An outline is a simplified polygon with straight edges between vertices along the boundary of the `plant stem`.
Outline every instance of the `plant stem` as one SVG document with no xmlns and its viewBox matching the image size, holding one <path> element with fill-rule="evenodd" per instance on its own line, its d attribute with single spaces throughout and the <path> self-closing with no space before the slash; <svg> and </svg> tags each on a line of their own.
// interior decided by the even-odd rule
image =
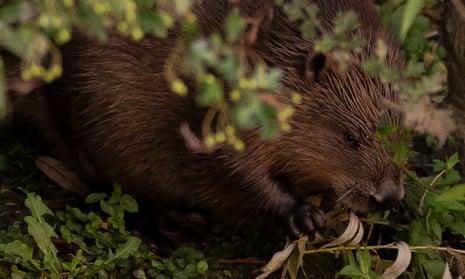
<svg viewBox="0 0 465 279">
<path fill-rule="evenodd" d="M 419 203 L 419 204 L 418 212 L 421 217 L 423 214 L 423 206 L 426 196 L 430 190 L 435 184 L 436 182 L 448 169 L 444 169 L 438 174 L 437 174 L 428 186 L 426 190 L 424 191 Z"/>
<path fill-rule="evenodd" d="M 397 243 L 391 243 L 384 245 L 360 246 L 342 246 L 327 248 L 321 248 L 311 249 L 304 251 L 304 254 L 329 253 L 333 253 L 341 251 L 352 250 L 350 251 L 357 250 L 368 250 L 391 249 L 397 249 Z M 409 249 L 414 252 L 421 250 L 432 250 L 449 252 L 453 252 L 465 255 L 465 250 L 462 250 L 449 247 L 442 247 L 426 245 L 427 246 L 409 246 Z"/>
</svg>

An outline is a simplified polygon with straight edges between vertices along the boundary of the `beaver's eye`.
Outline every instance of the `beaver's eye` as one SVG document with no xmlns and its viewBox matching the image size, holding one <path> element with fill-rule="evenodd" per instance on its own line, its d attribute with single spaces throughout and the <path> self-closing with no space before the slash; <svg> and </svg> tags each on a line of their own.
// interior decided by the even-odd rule
<svg viewBox="0 0 465 279">
<path fill-rule="evenodd" d="M 352 148 L 357 149 L 359 145 L 358 141 L 356 139 L 352 133 L 348 132 L 347 131 L 344 135 L 346 141 Z"/>
</svg>

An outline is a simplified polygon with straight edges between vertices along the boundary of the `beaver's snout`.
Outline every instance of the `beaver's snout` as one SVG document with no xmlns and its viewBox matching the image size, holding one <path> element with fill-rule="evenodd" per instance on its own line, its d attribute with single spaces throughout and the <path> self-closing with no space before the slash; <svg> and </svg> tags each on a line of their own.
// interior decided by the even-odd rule
<svg viewBox="0 0 465 279">
<path fill-rule="evenodd" d="M 390 179 L 385 179 L 379 186 L 376 191 L 372 196 L 376 202 L 378 207 L 385 209 L 392 208 L 403 198 L 404 192 L 403 186 L 401 184 L 397 183 Z"/>
</svg>

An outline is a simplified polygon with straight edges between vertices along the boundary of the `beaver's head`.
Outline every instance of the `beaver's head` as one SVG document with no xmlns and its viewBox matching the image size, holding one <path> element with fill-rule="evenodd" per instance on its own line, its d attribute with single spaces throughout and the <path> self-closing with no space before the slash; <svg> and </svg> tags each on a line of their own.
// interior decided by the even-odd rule
<svg viewBox="0 0 465 279">
<path fill-rule="evenodd" d="M 391 86 L 365 73 L 360 65 L 349 65 L 348 71 L 340 71 L 336 64 L 320 56 L 314 63 L 316 68 L 311 72 L 303 75 L 293 69 L 287 69 L 283 82 L 285 86 L 301 93 L 302 99 L 301 104 L 296 106 L 291 123 L 292 131 L 282 136 L 275 142 L 276 154 L 279 165 L 276 169 L 277 177 L 285 182 L 283 186 L 296 196 L 303 198 L 310 194 L 326 192 L 334 199 L 357 212 L 365 212 L 371 209 L 390 207 L 402 199 L 404 192 L 400 168 L 394 162 L 377 134 L 378 125 L 382 113 L 392 123 L 398 120 L 394 115 L 384 110 L 379 103 L 381 97 L 397 102 L 398 95 Z"/>
</svg>

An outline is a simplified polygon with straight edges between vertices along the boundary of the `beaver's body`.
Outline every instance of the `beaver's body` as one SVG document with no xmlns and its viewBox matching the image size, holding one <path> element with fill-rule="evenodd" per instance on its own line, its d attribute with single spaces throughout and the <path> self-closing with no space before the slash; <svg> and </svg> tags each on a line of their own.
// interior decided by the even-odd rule
<svg viewBox="0 0 465 279">
<path fill-rule="evenodd" d="M 187 148 L 179 131 L 180 123 L 187 121 L 193 130 L 197 131 L 204 116 L 191 97 L 181 98 L 170 92 L 164 78 L 163 65 L 175 42 L 175 35 L 162 39 L 147 38 L 137 42 L 114 36 L 104 43 L 77 34 L 74 40 L 63 48 L 64 74 L 59 81 L 16 100 L 15 108 L 17 116 L 36 127 L 53 148 L 56 156 L 85 180 L 96 182 L 119 182 L 126 192 L 162 207 L 179 209 L 192 208 L 208 209 L 217 217 L 231 222 L 262 217 L 276 216 L 287 221 L 292 234 L 301 231 L 309 233 L 324 223 L 324 215 L 320 210 L 302 203 L 309 194 L 325 193 L 356 211 L 366 211 L 374 205 L 398 201 L 403 195 L 400 173 L 375 135 L 380 109 L 376 104 L 380 95 L 396 102 L 397 96 L 390 87 L 364 73 L 360 65 L 365 56 L 370 54 L 377 38 L 385 39 L 389 49 L 387 60 L 392 65 L 402 65 L 402 60 L 397 47 L 382 27 L 371 1 L 348 1 L 319 1 L 323 26 L 328 27 L 339 10 L 353 9 L 360 14 L 361 27 L 359 33 L 369 44 L 360 54 L 354 54 L 355 63 L 344 73 L 338 71 L 334 62 L 323 57 L 312 62 L 312 42 L 302 39 L 296 23 L 289 23 L 281 9 L 274 8 L 264 21 L 252 47 L 269 65 L 282 67 L 284 71 L 283 86 L 302 93 L 302 103 L 296 107 L 291 123 L 292 131 L 272 140 L 262 140 L 255 131 L 244 135 L 245 151 L 237 152 L 228 146 L 220 147 L 210 154 L 197 153 Z M 204 32 L 210 32 L 219 26 L 229 9 L 227 1 L 206 1 L 196 12 Z M 246 16 L 256 16 L 264 1 L 243 1 L 238 5 Z M 302 60 L 309 61 L 309 67 L 302 67 Z"/>
</svg>

